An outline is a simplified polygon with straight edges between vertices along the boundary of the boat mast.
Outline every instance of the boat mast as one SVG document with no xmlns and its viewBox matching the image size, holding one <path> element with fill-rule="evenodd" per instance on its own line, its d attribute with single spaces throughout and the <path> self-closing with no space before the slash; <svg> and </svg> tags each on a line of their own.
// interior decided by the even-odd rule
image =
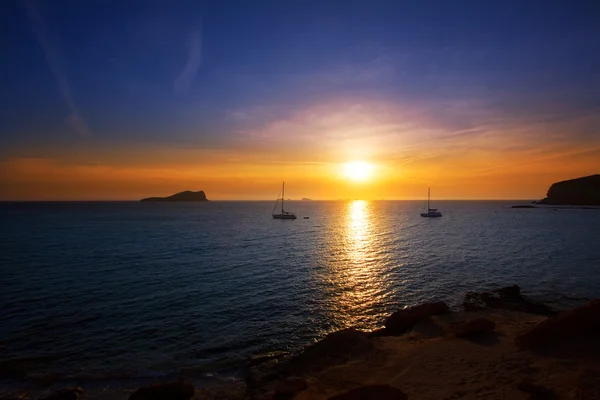
<svg viewBox="0 0 600 400">
<path fill-rule="evenodd" d="M 428 212 L 430 209 L 430 186 L 428 189 L 428 203 L 427 201 L 428 207 Z"/>
<path fill-rule="evenodd" d="M 285 196 L 284 191 L 285 187 L 285 183 L 283 181 L 282 192 L 282 215 L 284 212 L 284 198 Z"/>
</svg>

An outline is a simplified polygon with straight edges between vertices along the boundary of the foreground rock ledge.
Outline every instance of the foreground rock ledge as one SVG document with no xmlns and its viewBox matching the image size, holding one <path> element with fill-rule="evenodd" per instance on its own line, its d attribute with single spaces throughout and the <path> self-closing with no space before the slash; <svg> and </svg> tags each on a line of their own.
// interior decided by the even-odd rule
<svg viewBox="0 0 600 400">
<path fill-rule="evenodd" d="M 193 384 L 189 382 L 179 381 L 173 382 L 161 383 L 143 387 L 139 389 L 130 396 L 128 400 L 187 400 L 191 398 L 195 395 L 195 389 Z"/>
<path fill-rule="evenodd" d="M 525 348 L 539 348 L 551 344 L 555 344 L 566 340 L 580 338 L 590 338 L 597 339 L 600 334 L 600 299 L 591 302 L 583 306 L 564 312 L 541 323 L 523 334 L 518 336 L 515 340 L 518 345 Z"/>
</svg>

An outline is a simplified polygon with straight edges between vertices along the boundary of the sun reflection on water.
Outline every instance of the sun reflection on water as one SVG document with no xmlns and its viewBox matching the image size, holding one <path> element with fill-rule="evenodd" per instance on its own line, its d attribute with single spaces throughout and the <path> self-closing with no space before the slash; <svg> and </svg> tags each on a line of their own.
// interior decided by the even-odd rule
<svg viewBox="0 0 600 400">
<path fill-rule="evenodd" d="M 337 290 L 337 316 L 345 326 L 353 326 L 362 327 L 371 326 L 378 317 L 376 310 L 382 301 L 385 286 L 384 277 L 377 267 L 376 258 L 372 255 L 380 250 L 380 245 L 375 226 L 377 222 L 373 213 L 373 205 L 367 201 L 360 200 L 349 202 L 346 211 L 346 221 L 344 233 L 341 239 L 346 262 L 343 268 L 337 268 L 335 279 Z"/>
</svg>

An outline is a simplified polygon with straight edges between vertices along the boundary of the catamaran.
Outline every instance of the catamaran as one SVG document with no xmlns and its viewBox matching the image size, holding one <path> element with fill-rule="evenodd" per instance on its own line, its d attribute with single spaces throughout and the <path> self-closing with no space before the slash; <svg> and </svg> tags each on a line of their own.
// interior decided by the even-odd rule
<svg viewBox="0 0 600 400">
<path fill-rule="evenodd" d="M 275 219 L 297 219 L 296 215 L 292 212 L 288 211 L 284 211 L 284 193 L 285 185 L 284 181 L 282 186 L 281 205 L 281 212 L 279 213 L 275 213 L 275 209 L 277 206 L 279 200 L 279 196 L 278 199 L 277 199 L 272 211 L 272 217 Z"/>
<path fill-rule="evenodd" d="M 427 208 L 427 212 L 422 212 L 420 215 L 423 217 L 442 217 L 442 213 L 437 210 L 438 209 L 432 208 L 430 206 L 430 188 L 428 188 Z"/>
</svg>

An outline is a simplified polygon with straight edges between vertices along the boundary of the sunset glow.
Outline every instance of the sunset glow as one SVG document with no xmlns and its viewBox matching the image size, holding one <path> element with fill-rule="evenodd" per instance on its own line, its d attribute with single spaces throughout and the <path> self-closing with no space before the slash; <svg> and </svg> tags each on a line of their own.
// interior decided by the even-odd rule
<svg viewBox="0 0 600 400">
<path fill-rule="evenodd" d="M 344 173 L 346 177 L 352 180 L 357 181 L 364 181 L 370 178 L 374 167 L 370 164 L 365 162 L 358 161 L 356 162 L 351 162 L 344 165 Z"/>
<path fill-rule="evenodd" d="M 0 200 L 135 200 L 143 197 L 168 195 L 185 190 L 204 190 L 211 200 L 270 200 L 278 183 L 285 180 L 291 198 L 422 199 L 427 187 L 434 187 L 438 199 L 541 199 L 552 182 L 600 172 L 600 105 L 596 93 L 600 77 L 584 72 L 583 65 L 598 65 L 599 42 L 565 34 L 564 13 L 556 13 L 556 23 L 533 21 L 524 14 L 507 13 L 516 21 L 482 27 L 474 36 L 468 18 L 450 8 L 438 14 L 416 2 L 406 10 L 393 4 L 374 8 L 368 19 L 357 25 L 348 21 L 363 21 L 363 6 L 345 6 L 343 15 L 326 6 L 307 9 L 300 5 L 267 12 L 261 7 L 243 7 L 232 14 L 205 9 L 201 1 L 179 9 L 159 2 L 141 12 L 133 5 L 122 10 L 122 18 L 115 22 L 102 10 L 76 6 L 71 17 L 64 19 L 45 2 L 12 10 L 14 22 L 6 35 L 17 42 L 4 57 L 21 62 L 4 64 L 2 131 L 0 139 Z M 482 5 L 476 11 L 487 16 L 503 15 L 504 4 Z M 432 27 L 438 27 L 450 36 L 431 34 Z M 446 21 L 467 20 L 446 29 Z M 530 36 L 526 53 L 519 43 Z M 94 20 L 94 34 L 83 28 Z M 565 49 L 547 46 L 556 39 Z M 207 24 L 198 25 L 200 15 L 206 15 Z M 100 50 L 98 38 L 106 39 Z"/>
</svg>

